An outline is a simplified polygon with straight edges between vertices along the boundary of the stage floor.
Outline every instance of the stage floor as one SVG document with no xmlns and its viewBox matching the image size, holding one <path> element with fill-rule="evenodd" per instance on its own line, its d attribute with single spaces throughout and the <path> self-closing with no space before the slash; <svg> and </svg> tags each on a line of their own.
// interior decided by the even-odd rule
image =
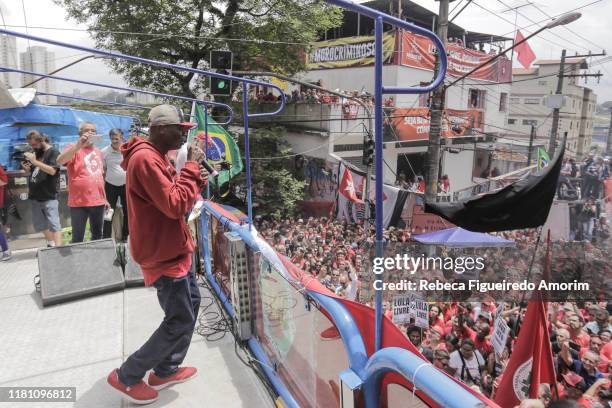
<svg viewBox="0 0 612 408">
<path fill-rule="evenodd" d="M 124 401 L 106 382 L 106 376 L 143 343 L 164 318 L 153 288 L 134 288 L 44 308 L 32 280 L 39 270 L 35 250 L 17 251 L 11 261 L 0 263 L 0 387 L 19 386 L 27 387 L 42 386 L 54 387 L 67 386 L 76 387 L 76 403 L 0 403 L 0 407 L 72 407 L 93 408 L 138 406 Z M 199 368 L 199 376 L 185 384 L 178 384 L 161 391 L 159 400 L 148 407 L 224 407 L 270 407 L 275 406 L 258 377 L 239 360 L 235 353 L 233 337 L 228 332 L 221 340 L 208 341 L 196 333 L 184 364 Z"/>
</svg>

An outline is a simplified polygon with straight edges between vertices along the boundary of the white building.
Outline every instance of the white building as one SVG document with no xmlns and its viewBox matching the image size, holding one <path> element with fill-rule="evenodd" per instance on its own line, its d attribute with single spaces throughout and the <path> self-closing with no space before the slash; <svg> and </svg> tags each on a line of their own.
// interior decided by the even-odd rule
<svg viewBox="0 0 612 408">
<path fill-rule="evenodd" d="M 31 71 L 41 73 L 51 73 L 55 68 L 55 53 L 47 51 L 47 48 L 42 46 L 29 46 L 25 52 L 20 53 L 20 65 L 23 70 Z M 56 86 L 53 79 L 42 79 L 31 86 L 41 92 L 56 93 Z M 53 104 L 57 103 L 57 97 L 41 95 L 37 97 L 43 104 Z M 24 74 L 22 77 L 22 86 L 24 86 L 40 77 Z"/>
<path fill-rule="evenodd" d="M 493 64 L 448 89 L 446 93 L 446 113 L 440 175 L 447 174 L 451 182 L 451 192 L 473 185 L 474 151 L 477 142 L 492 141 L 504 133 L 508 112 L 508 101 L 510 92 L 511 62 L 502 56 Z M 372 93 L 374 82 L 373 51 L 373 19 L 346 11 L 343 26 L 327 32 L 321 42 L 315 43 L 307 64 L 309 69 L 301 78 L 331 90 L 356 91 L 357 94 Z M 426 174 L 426 156 L 429 133 L 429 95 L 385 95 L 385 99 L 393 98 L 385 110 L 389 119 L 385 128 L 384 177 L 386 182 L 393 183 L 401 172 L 409 179 Z M 328 149 L 320 148 L 319 153 L 329 152 L 361 166 L 364 130 L 359 122 L 367 123 L 363 109 L 344 105 L 346 101 L 341 100 L 319 106 L 288 108 L 282 120 L 294 128 L 309 128 L 308 132 L 289 139 L 294 151 L 305 151 L 328 141 Z M 430 40 L 385 26 L 383 81 L 384 86 L 402 87 L 423 85 L 432 82 L 435 50 Z M 469 71 L 499 51 L 510 38 L 469 32 L 451 22 L 449 26 L 449 68 L 447 83 Z M 402 8 L 406 13 L 401 17 L 419 26 L 431 29 L 437 19 L 436 14 L 408 0 L 401 0 Z M 369 7 L 389 12 L 390 2 L 382 0 L 375 0 L 364 4 Z"/>
<path fill-rule="evenodd" d="M 0 66 L 8 68 L 18 68 L 17 55 L 16 37 L 4 35 L 0 35 Z M 0 78 L 0 79 L 6 88 L 17 88 L 20 86 L 19 79 L 19 74 L 14 72 L 2 72 Z"/>
<path fill-rule="evenodd" d="M 510 100 L 510 113 L 507 127 L 513 131 L 508 137 L 529 139 L 532 123 L 536 129 L 536 141 L 545 142 L 548 147 L 552 124 L 552 110 L 548 104 L 549 96 L 556 93 L 560 60 L 542 60 L 535 63 L 536 68 L 528 69 L 513 69 L 513 76 L 514 82 Z M 564 78 L 562 93 L 564 97 L 562 106 L 560 110 L 560 117 L 557 135 L 559 144 L 567 131 L 566 155 L 579 159 L 583 158 L 590 148 L 593 134 L 593 116 L 596 109 L 597 97 L 592 90 L 579 84 L 580 77 Z M 580 73 L 581 65 L 587 61 L 582 59 L 566 59 L 566 75 L 576 75 Z"/>
</svg>

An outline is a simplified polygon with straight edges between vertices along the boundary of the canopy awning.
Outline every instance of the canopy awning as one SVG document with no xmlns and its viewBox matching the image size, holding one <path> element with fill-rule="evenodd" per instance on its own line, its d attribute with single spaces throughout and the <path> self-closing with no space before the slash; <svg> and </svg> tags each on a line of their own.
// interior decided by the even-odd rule
<svg viewBox="0 0 612 408">
<path fill-rule="evenodd" d="M 468 248 L 475 247 L 511 247 L 515 246 L 515 242 L 484 233 L 472 232 L 459 227 L 455 227 L 415 236 L 412 238 L 421 243 L 429 245 L 442 245 L 450 247 Z"/>
</svg>

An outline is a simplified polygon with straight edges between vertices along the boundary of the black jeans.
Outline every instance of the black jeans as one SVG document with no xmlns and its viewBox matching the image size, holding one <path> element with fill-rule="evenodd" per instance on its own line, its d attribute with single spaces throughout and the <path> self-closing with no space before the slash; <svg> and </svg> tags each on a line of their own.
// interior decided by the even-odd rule
<svg viewBox="0 0 612 408">
<path fill-rule="evenodd" d="M 157 376 L 166 377 L 174 374 L 186 356 L 194 330 L 201 299 L 193 266 L 186 277 L 174 278 L 163 276 L 152 284 L 157 290 L 158 300 L 165 314 L 162 323 L 141 348 L 128 357 L 119 369 L 118 377 L 121 383 L 128 386 L 138 383 L 145 375 L 148 370 L 153 369 Z"/>
<path fill-rule="evenodd" d="M 106 197 L 112 209 L 116 210 L 118 198 L 120 198 L 123 211 L 123 223 L 121 236 L 123 240 L 126 240 L 128 235 L 128 221 L 127 206 L 125 185 L 121 186 L 116 186 L 105 181 L 105 189 Z M 112 234 L 112 221 L 104 221 L 103 238 L 110 238 Z"/>
<path fill-rule="evenodd" d="M 83 242 L 84 238 L 87 221 L 89 218 L 91 237 L 92 241 L 102 239 L 103 218 L 104 220 L 105 205 L 100 206 L 86 207 L 71 207 L 70 210 L 71 214 L 72 236 L 72 243 L 76 243 Z"/>
</svg>

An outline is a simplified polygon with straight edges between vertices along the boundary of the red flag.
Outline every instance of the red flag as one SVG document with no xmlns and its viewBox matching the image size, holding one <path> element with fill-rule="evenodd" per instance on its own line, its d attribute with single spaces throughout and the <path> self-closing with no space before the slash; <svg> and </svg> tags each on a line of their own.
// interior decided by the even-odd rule
<svg viewBox="0 0 612 408">
<path fill-rule="evenodd" d="M 528 69 L 533 61 L 537 58 L 536 57 L 533 51 L 527 42 L 523 42 L 522 44 L 518 45 L 515 49 L 517 56 L 517 60 L 522 64 L 525 69 Z M 517 31 L 515 40 L 515 44 L 517 44 L 525 38 L 520 31 Z"/>
<path fill-rule="evenodd" d="M 364 201 L 357 197 L 353 181 L 352 175 L 349 169 L 345 165 L 344 171 L 341 182 L 339 188 L 339 192 L 345 197 L 351 201 L 360 204 L 364 204 Z"/>
<path fill-rule="evenodd" d="M 537 399 L 540 383 L 555 384 L 555 373 L 550 340 L 547 328 L 546 310 L 543 301 L 531 300 L 528 305 L 525 317 L 518 338 L 507 367 L 501 379 L 500 385 L 496 392 L 495 402 L 503 408 L 511 408 L 519 405 L 523 399 L 532 398 Z"/>
<path fill-rule="evenodd" d="M 517 406 L 524 399 L 530 398 L 538 399 L 539 387 L 541 383 L 551 384 L 551 388 L 556 387 L 556 378 L 551 343 L 548 330 L 547 313 L 547 303 L 542 300 L 548 295 L 537 289 L 529 302 L 520 332 L 506 369 L 502 376 L 499 387 L 496 392 L 495 402 L 503 408 L 511 408 Z M 550 230 L 547 234 L 547 245 L 543 268 L 542 280 L 550 281 L 550 248 L 551 244 L 550 237 Z"/>
</svg>

